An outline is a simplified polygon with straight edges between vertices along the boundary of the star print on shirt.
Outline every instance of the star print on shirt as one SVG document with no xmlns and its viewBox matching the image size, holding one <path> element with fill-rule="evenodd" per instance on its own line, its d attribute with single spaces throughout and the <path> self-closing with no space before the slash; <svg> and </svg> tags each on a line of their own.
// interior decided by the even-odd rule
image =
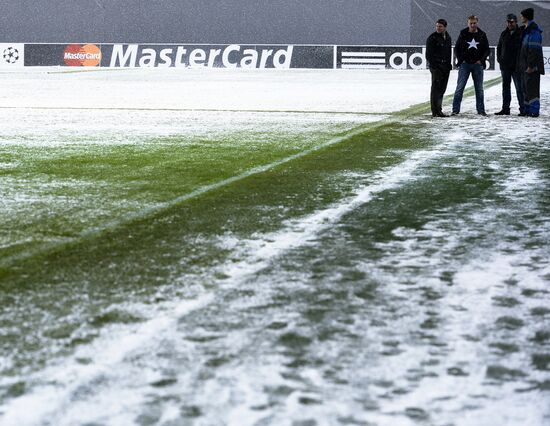
<svg viewBox="0 0 550 426">
<path fill-rule="evenodd" d="M 477 49 L 477 45 L 480 43 L 478 42 L 474 39 L 473 38 L 471 42 L 467 42 L 468 46 L 469 45 L 468 49 L 473 48 Z"/>
</svg>

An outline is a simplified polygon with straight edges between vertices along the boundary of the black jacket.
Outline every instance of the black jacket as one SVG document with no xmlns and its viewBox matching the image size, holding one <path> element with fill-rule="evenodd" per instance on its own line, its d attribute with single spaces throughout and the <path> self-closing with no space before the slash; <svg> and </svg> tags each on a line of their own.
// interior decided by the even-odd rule
<svg viewBox="0 0 550 426">
<path fill-rule="evenodd" d="M 426 44 L 426 58 L 429 64 L 429 69 L 437 69 L 443 71 L 450 71 L 452 68 L 452 41 L 450 35 L 446 32 L 442 34 L 435 32 L 428 37 Z"/>
<path fill-rule="evenodd" d="M 512 32 L 507 28 L 501 33 L 497 47 L 497 60 L 501 67 L 499 68 L 510 71 L 515 71 L 519 54 L 521 48 L 522 30 L 519 28 Z"/>
<path fill-rule="evenodd" d="M 479 60 L 484 69 L 485 68 L 487 59 L 490 53 L 488 40 L 486 34 L 480 29 L 475 33 L 470 33 L 468 28 L 464 28 L 460 33 L 455 46 L 455 54 L 458 66 L 465 62 L 469 64 L 474 64 Z"/>
</svg>

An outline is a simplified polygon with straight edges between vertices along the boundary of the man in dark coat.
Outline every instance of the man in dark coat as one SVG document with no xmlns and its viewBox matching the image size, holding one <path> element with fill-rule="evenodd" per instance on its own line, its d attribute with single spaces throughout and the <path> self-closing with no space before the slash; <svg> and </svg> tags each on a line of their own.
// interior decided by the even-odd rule
<svg viewBox="0 0 550 426">
<path fill-rule="evenodd" d="M 435 32 L 428 37 L 426 44 L 426 58 L 429 64 L 432 79 L 430 100 L 431 104 L 432 117 L 448 117 L 442 111 L 442 101 L 447 87 L 450 71 L 452 68 L 452 41 L 450 36 L 447 32 L 447 21 L 444 19 L 439 19 L 436 23 Z"/>
<path fill-rule="evenodd" d="M 500 65 L 502 80 L 502 109 L 494 115 L 510 115 L 511 93 L 511 81 L 513 80 L 519 105 L 520 116 L 524 116 L 525 112 L 522 82 L 522 73 L 517 70 L 517 62 L 521 46 L 522 36 L 521 31 L 518 27 L 516 14 L 507 14 L 507 28 L 501 33 L 497 47 L 497 60 Z"/>
<path fill-rule="evenodd" d="M 468 18 L 468 27 L 462 30 L 455 45 L 455 54 L 459 70 L 457 84 L 453 100 L 452 116 L 459 114 L 464 90 L 471 73 L 474 83 L 476 102 L 476 109 L 478 114 L 486 116 L 484 101 L 483 76 L 486 65 L 486 61 L 490 53 L 488 40 L 486 34 L 478 26 L 478 19 L 475 15 Z"/>
<path fill-rule="evenodd" d="M 529 8 L 521 11 L 521 16 L 522 22 L 525 26 L 523 33 L 518 66 L 523 78 L 523 90 L 525 106 L 525 114 L 531 117 L 538 117 L 540 110 L 540 76 L 545 74 L 544 65 L 544 60 L 542 46 L 542 31 L 534 21 L 534 8 Z"/>
</svg>

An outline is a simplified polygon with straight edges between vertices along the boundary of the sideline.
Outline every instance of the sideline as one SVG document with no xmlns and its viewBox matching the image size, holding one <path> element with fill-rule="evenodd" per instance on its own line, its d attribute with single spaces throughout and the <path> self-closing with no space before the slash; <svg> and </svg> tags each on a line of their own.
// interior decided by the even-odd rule
<svg viewBox="0 0 550 426">
<path fill-rule="evenodd" d="M 394 112 L 367 112 L 359 111 L 355 112 L 351 111 L 309 110 L 284 110 L 240 109 L 227 109 L 205 108 L 169 108 L 123 107 L 53 107 L 41 106 L 34 107 L 24 106 L 0 106 L 0 109 L 27 110 L 41 110 L 78 111 L 80 110 L 85 111 L 151 111 L 186 112 L 205 112 L 256 113 L 269 113 L 292 114 L 319 114 L 342 115 L 386 116 L 396 113 Z"/>
<path fill-rule="evenodd" d="M 45 256 L 96 238 L 113 231 L 120 227 L 151 217 L 163 211 L 168 210 L 180 204 L 205 194 L 224 187 L 252 176 L 266 172 L 293 161 L 304 157 L 357 136 L 365 134 L 390 124 L 400 122 L 405 118 L 420 115 L 430 111 L 430 102 L 424 102 L 390 114 L 383 114 L 387 117 L 373 123 L 365 123 L 353 128 L 343 135 L 332 138 L 318 145 L 300 152 L 265 165 L 254 167 L 238 175 L 210 184 L 201 187 L 168 201 L 140 210 L 122 216 L 107 222 L 100 228 L 89 229 L 64 241 L 48 243 L 27 251 L 2 258 L 0 262 L 0 280 L 11 273 L 10 269 L 19 263 L 37 256 Z M 501 77 L 485 82 L 485 89 L 501 83 Z M 474 88 L 471 87 L 464 92 L 464 98 L 474 95 Z M 452 99 L 452 95 L 447 95 L 444 100 Z"/>
</svg>

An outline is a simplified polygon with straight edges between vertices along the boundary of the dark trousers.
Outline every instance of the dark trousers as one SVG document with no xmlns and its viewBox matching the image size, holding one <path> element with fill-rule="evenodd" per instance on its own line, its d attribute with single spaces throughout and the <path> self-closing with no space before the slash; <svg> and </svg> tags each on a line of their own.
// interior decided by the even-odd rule
<svg viewBox="0 0 550 426">
<path fill-rule="evenodd" d="M 525 109 L 525 113 L 530 114 L 539 114 L 540 108 L 540 73 L 536 71 L 532 73 L 523 73 L 523 89 Z"/>
<path fill-rule="evenodd" d="M 511 83 L 513 79 L 520 112 L 523 113 L 525 109 L 524 100 L 522 77 L 522 73 L 508 70 L 501 70 L 502 82 L 502 100 L 503 98 L 502 109 L 504 111 L 510 111 L 510 106 L 512 98 L 511 93 Z"/>
<path fill-rule="evenodd" d="M 430 68 L 431 75 L 432 79 L 431 84 L 431 92 L 430 96 L 431 108 L 432 114 L 437 114 L 442 112 L 442 105 L 443 99 L 447 86 L 449 78 L 450 71 L 443 71 L 438 69 L 434 69 Z"/>
</svg>

